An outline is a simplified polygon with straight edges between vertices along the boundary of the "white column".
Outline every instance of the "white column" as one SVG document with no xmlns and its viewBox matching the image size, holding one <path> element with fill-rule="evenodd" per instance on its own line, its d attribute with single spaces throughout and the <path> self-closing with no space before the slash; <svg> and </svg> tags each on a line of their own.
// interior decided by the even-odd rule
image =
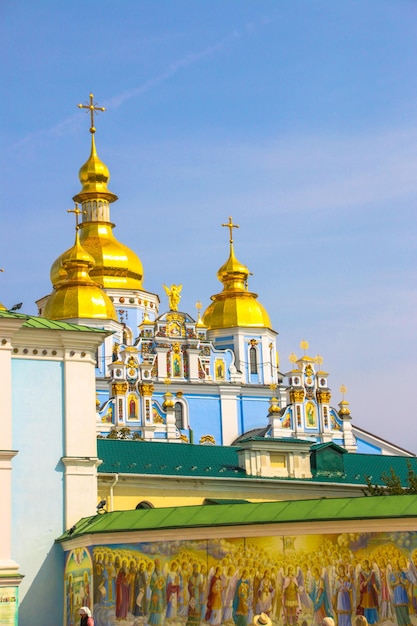
<svg viewBox="0 0 417 626">
<path fill-rule="evenodd" d="M 19 565 L 12 559 L 11 541 L 12 523 L 12 458 L 18 453 L 12 449 L 12 365 L 12 337 L 26 319 L 4 319 L 0 319 L 0 446 L 0 492 L 1 496 L 0 515 L 0 580 L 12 576 L 18 576 Z"/>
<path fill-rule="evenodd" d="M 82 517 L 95 514 L 97 501 L 97 468 L 100 463 L 97 457 L 95 399 L 95 349 L 104 337 L 90 335 L 82 342 L 79 337 L 69 333 L 61 335 L 65 344 L 64 357 L 64 452 L 63 461 L 65 468 L 64 506 L 65 510 L 64 519 L 65 529 L 69 528 Z"/>
<path fill-rule="evenodd" d="M 188 348 L 187 352 L 189 360 L 189 377 L 190 381 L 194 381 L 195 382 L 199 380 L 198 361 L 198 357 L 200 353 L 200 349 L 196 348 Z"/>
<path fill-rule="evenodd" d="M 223 445 L 229 445 L 238 437 L 238 405 L 236 391 L 236 387 L 228 387 L 220 386 L 219 389 L 220 394 L 221 414 L 222 442 Z"/>
</svg>

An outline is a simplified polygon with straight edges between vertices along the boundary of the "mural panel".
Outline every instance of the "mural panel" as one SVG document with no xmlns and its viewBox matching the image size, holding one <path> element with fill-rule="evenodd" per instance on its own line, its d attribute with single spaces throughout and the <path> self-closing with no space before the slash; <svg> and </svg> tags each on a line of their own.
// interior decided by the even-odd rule
<svg viewBox="0 0 417 626">
<path fill-rule="evenodd" d="M 252 538 L 169 541 L 87 547 L 74 550 L 67 554 L 65 576 L 67 626 L 77 623 L 79 606 L 86 605 L 92 608 L 97 626 L 109 626 L 115 624 L 161 626 L 165 625 L 194 626 L 205 624 L 212 626 L 249 626 L 255 614 L 267 613 L 276 626 L 320 626 L 325 615 L 333 616 L 337 626 L 352 626 L 356 615 L 364 615 L 370 624 L 409 626 L 417 616 L 417 532 L 373 533 L 346 533 L 330 535 L 273 536 Z"/>
</svg>

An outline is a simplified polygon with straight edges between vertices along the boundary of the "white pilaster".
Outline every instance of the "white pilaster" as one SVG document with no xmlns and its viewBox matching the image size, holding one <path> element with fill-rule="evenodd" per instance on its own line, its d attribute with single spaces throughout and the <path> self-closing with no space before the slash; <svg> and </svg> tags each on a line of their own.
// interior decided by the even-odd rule
<svg viewBox="0 0 417 626">
<path fill-rule="evenodd" d="M 229 445 L 238 437 L 238 405 L 236 392 L 236 388 L 220 386 L 219 389 L 220 395 L 221 413 L 222 445 Z"/>
</svg>

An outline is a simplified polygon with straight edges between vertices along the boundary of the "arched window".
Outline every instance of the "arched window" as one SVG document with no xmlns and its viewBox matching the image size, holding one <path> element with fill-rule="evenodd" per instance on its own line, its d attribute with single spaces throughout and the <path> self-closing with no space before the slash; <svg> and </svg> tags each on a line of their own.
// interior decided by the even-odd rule
<svg viewBox="0 0 417 626">
<path fill-rule="evenodd" d="M 249 351 L 250 367 L 250 373 L 253 374 L 257 374 L 258 372 L 257 357 L 257 352 L 256 347 L 252 346 Z"/>
<path fill-rule="evenodd" d="M 141 509 L 149 509 L 154 508 L 154 504 L 153 506 L 150 502 L 145 501 L 141 501 L 141 502 L 137 504 L 135 508 L 136 510 Z"/>
<path fill-rule="evenodd" d="M 178 402 L 176 402 L 174 406 L 174 411 L 176 427 L 180 430 L 184 428 L 183 411 L 183 407 L 182 403 Z"/>
</svg>

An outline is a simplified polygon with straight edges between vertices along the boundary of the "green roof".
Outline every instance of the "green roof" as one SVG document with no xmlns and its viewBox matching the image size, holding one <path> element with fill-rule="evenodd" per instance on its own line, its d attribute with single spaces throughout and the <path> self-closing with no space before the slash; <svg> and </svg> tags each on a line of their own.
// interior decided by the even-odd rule
<svg viewBox="0 0 417 626">
<path fill-rule="evenodd" d="M 61 321 L 49 320 L 45 318 L 16 313 L 3 310 L 0 310 L 0 318 L 17 319 L 26 319 L 22 326 L 24 328 L 33 328 L 55 330 L 64 330 L 82 332 L 94 332 L 98 333 L 109 332 L 102 329 Z"/>
<path fill-rule="evenodd" d="M 98 456 L 103 462 L 98 469 L 98 474 L 133 474 L 154 476 L 187 477 L 235 478 L 251 480 L 260 480 L 259 476 L 247 475 L 245 471 L 238 466 L 238 454 L 239 446 L 217 446 L 180 443 L 176 444 L 166 442 L 130 440 L 97 439 Z M 336 451 L 340 451 L 342 471 L 334 471 L 312 470 L 313 475 L 312 479 L 274 478 L 266 477 L 261 479 L 272 481 L 302 480 L 306 482 L 329 482 L 362 486 L 366 485 L 365 476 L 371 477 L 372 484 L 382 484 L 382 475 L 390 473 L 391 467 L 401 479 L 403 486 L 407 486 L 408 462 L 417 473 L 417 457 L 409 457 L 351 453 L 331 443 Z M 318 448 L 313 444 L 312 449 L 316 455 L 324 453 L 330 448 L 326 445 Z"/>
<path fill-rule="evenodd" d="M 225 446 L 199 445 L 149 441 L 127 440 L 97 439 L 98 456 L 103 462 L 98 469 L 99 473 L 143 474 L 150 475 L 179 476 L 240 477 L 246 477 L 245 471 L 238 467 L 237 448 Z"/>
<path fill-rule="evenodd" d="M 376 519 L 417 518 L 417 495 L 400 495 L 398 496 L 380 496 L 372 497 L 315 499 L 296 501 L 232 504 L 205 505 L 133 510 L 99 514 L 80 520 L 73 528 L 62 535 L 57 541 L 62 541 L 82 535 L 118 532 L 212 527 L 237 526 L 259 524 L 308 522 L 341 521 Z"/>
</svg>

